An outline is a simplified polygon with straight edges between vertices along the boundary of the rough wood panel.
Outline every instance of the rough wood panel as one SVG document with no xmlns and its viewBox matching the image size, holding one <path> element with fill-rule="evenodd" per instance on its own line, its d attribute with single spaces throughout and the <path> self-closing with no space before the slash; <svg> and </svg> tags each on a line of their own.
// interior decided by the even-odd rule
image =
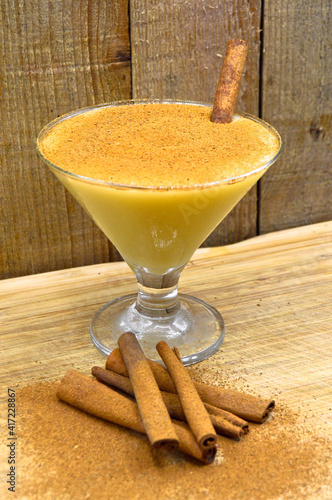
<svg viewBox="0 0 332 500">
<path fill-rule="evenodd" d="M 293 0 L 284 1 L 266 0 L 264 22 L 263 93 L 263 118 L 275 126 L 281 134 L 284 145 L 282 154 L 279 160 L 263 178 L 261 182 L 260 225 L 263 232 L 332 219 L 331 195 L 332 191 L 332 72 L 331 58 L 332 36 L 332 14 L 331 3 L 323 0 Z"/>
<path fill-rule="evenodd" d="M 106 101 L 130 98 L 131 94 L 128 0 L 81 0 L 77 1 L 43 0 L 19 2 L 3 0 L 0 15 L 1 36 L 0 55 L 2 63 L 0 69 L 1 92 L 0 111 L 1 126 L 0 145 L 1 164 L 0 177 L 1 186 L 0 213 L 1 228 L 0 237 L 0 278 L 22 275 L 104 261 L 116 256 L 108 241 L 37 157 L 35 150 L 35 140 L 41 128 L 54 118 L 74 109 Z"/>
<path fill-rule="evenodd" d="M 208 2 L 181 0 L 174 0 L 167 2 L 160 0 L 132 0 L 130 4 L 131 30 L 133 98 L 172 98 L 213 102 L 227 43 L 230 38 L 244 38 L 249 44 L 249 52 L 238 102 L 237 110 L 258 114 L 260 30 L 260 1 L 212 0 Z M 206 244 L 213 245 L 241 240 L 256 234 L 256 187 L 250 192 L 208 239 Z"/>
</svg>

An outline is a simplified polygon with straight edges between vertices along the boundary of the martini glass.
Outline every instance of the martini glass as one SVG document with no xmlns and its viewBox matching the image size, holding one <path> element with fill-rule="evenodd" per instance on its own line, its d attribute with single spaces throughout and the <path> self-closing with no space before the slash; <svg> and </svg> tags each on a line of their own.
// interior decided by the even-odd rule
<svg viewBox="0 0 332 500">
<path fill-rule="evenodd" d="M 155 345 L 163 339 L 172 346 L 178 347 L 185 365 L 198 362 L 212 355 L 222 344 L 226 328 L 221 314 L 212 306 L 195 297 L 178 293 L 178 282 L 182 271 L 197 248 L 235 205 L 259 179 L 280 154 L 281 142 L 280 136 L 270 125 L 255 117 L 243 115 L 265 127 L 275 136 L 279 145 L 278 151 L 268 162 L 242 175 L 224 180 L 195 186 L 143 187 L 121 184 L 81 176 L 67 171 L 47 158 L 42 151 L 43 138 L 63 120 L 104 107 L 125 106 L 160 103 L 211 106 L 203 103 L 184 101 L 131 100 L 93 106 L 75 111 L 56 119 L 44 128 L 39 135 L 37 143 L 40 156 L 116 247 L 136 276 L 138 293 L 115 299 L 103 306 L 92 319 L 90 330 L 92 341 L 99 351 L 107 356 L 117 345 L 118 336 L 127 331 L 135 333 L 146 356 L 158 360 Z"/>
</svg>

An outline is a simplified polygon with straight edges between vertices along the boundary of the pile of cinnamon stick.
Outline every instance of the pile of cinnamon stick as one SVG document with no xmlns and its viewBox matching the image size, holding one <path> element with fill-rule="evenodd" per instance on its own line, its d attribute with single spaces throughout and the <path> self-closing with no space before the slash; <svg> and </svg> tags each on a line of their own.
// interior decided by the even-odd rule
<svg viewBox="0 0 332 500">
<path fill-rule="evenodd" d="M 248 421 L 263 423 L 274 408 L 274 402 L 236 391 L 193 381 L 182 363 L 179 352 L 176 348 L 171 349 L 164 341 L 158 343 L 156 348 L 166 367 L 146 358 L 134 334 L 129 331 L 120 336 L 118 343 L 119 347 L 110 354 L 106 362 L 106 369 L 93 366 L 92 371 L 95 379 L 69 369 L 56 391 L 58 398 L 88 413 L 147 435 L 152 446 L 165 448 L 169 450 L 178 449 L 206 464 L 213 463 L 217 450 L 217 434 L 240 440 L 249 430 Z"/>
</svg>

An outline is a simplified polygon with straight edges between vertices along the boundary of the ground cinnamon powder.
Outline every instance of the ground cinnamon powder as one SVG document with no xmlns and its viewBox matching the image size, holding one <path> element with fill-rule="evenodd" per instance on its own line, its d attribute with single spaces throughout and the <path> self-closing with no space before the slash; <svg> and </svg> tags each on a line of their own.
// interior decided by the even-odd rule
<svg viewBox="0 0 332 500">
<path fill-rule="evenodd" d="M 153 450 L 145 436 L 88 415 L 58 400 L 56 394 L 57 381 L 37 382 L 32 385 L 19 388 L 17 392 L 18 424 L 18 474 L 16 499 L 85 499 L 92 498 L 117 500 L 142 499 L 182 500 L 213 499 L 325 499 L 331 498 L 332 486 L 328 481 L 330 458 L 332 450 L 328 440 L 313 429 L 300 422 L 297 414 L 278 402 L 273 416 L 263 425 L 251 424 L 249 434 L 240 442 L 218 436 L 221 451 L 212 465 L 203 465 L 177 452 L 166 452 L 162 450 Z"/>
<path fill-rule="evenodd" d="M 41 152 L 49 161 L 67 171 L 84 176 L 120 184 L 143 186 L 191 186 L 208 182 L 213 182 L 238 176 L 264 165 L 277 153 L 279 146 L 275 136 L 270 130 L 254 121 L 244 118 L 233 119 L 230 124 L 218 124 L 210 122 L 211 108 L 202 106 L 179 104 L 163 104 L 158 103 L 121 106 L 102 107 L 61 121 L 45 135 L 40 145 Z"/>
</svg>

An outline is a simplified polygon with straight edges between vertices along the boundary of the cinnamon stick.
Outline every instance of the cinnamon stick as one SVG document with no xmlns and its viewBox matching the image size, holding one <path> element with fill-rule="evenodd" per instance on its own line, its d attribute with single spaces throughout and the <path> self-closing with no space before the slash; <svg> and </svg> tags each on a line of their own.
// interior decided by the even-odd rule
<svg viewBox="0 0 332 500">
<path fill-rule="evenodd" d="M 179 443 L 172 423 L 158 386 L 148 362 L 134 334 L 130 332 L 126 332 L 119 337 L 118 342 L 121 354 L 129 374 L 136 400 L 146 432 L 149 438 L 151 445 L 157 447 L 166 447 L 170 449 L 177 447 Z"/>
<path fill-rule="evenodd" d="M 61 400 L 87 413 L 122 426 L 140 433 L 147 434 L 144 426 L 136 403 L 132 401 L 98 381 L 87 376 L 69 369 L 60 383 L 57 392 L 57 397 Z M 197 459 L 203 463 L 208 464 L 213 462 L 216 452 L 216 448 L 212 448 L 204 451 L 200 450 L 195 438 L 192 433 L 184 423 L 178 422 L 173 422 L 174 427 L 179 443 L 179 449 L 188 455 Z"/>
<path fill-rule="evenodd" d="M 268 417 L 275 406 L 275 401 L 261 398 L 245 393 L 217 386 L 213 386 L 194 381 L 194 384 L 202 400 L 216 407 L 227 411 L 249 422 L 263 423 Z M 169 392 L 176 393 L 176 390 L 168 372 L 165 367 L 154 361 L 148 360 L 150 366 L 160 389 Z M 123 361 L 119 350 L 115 349 L 109 355 L 106 362 L 106 369 L 109 369 L 128 377 L 128 373 Z"/>
<path fill-rule="evenodd" d="M 113 387 L 122 391 L 130 396 L 134 396 L 134 392 L 132 384 L 128 377 L 115 372 L 111 370 L 107 370 L 97 366 L 93 366 L 91 370 L 92 375 L 96 377 L 100 382 L 102 382 L 110 387 Z M 163 394 L 163 391 L 160 392 Z"/>
<path fill-rule="evenodd" d="M 249 431 L 248 424 L 247 422 L 232 414 L 208 404 L 204 403 L 205 408 L 209 414 L 211 422 L 216 432 L 221 435 L 236 439 L 240 439 L 245 434 Z M 96 366 L 91 369 L 91 373 L 100 381 L 109 386 L 118 389 L 134 397 L 134 392 L 129 378 L 114 372 L 110 370 L 106 370 Z M 178 420 L 186 420 L 179 398 L 177 394 L 161 391 L 164 402 L 171 417 Z"/>
<path fill-rule="evenodd" d="M 217 123 L 231 123 L 235 106 L 246 59 L 248 50 L 248 44 L 244 40 L 236 39 L 229 41 L 227 47 L 218 84 L 213 108 L 211 116 L 211 121 Z"/>
<path fill-rule="evenodd" d="M 156 347 L 158 352 L 165 364 L 169 372 L 176 389 L 187 421 L 201 448 L 215 446 L 217 441 L 217 437 L 209 416 L 200 398 L 188 372 L 185 368 L 177 353 L 170 348 L 165 341 L 159 341 Z"/>
<path fill-rule="evenodd" d="M 249 427 L 248 422 L 239 417 L 232 413 L 205 402 L 204 401 L 204 405 L 211 417 L 221 418 L 225 420 L 233 426 L 238 427 L 242 429 L 244 434 L 247 434 L 249 431 Z"/>
</svg>

